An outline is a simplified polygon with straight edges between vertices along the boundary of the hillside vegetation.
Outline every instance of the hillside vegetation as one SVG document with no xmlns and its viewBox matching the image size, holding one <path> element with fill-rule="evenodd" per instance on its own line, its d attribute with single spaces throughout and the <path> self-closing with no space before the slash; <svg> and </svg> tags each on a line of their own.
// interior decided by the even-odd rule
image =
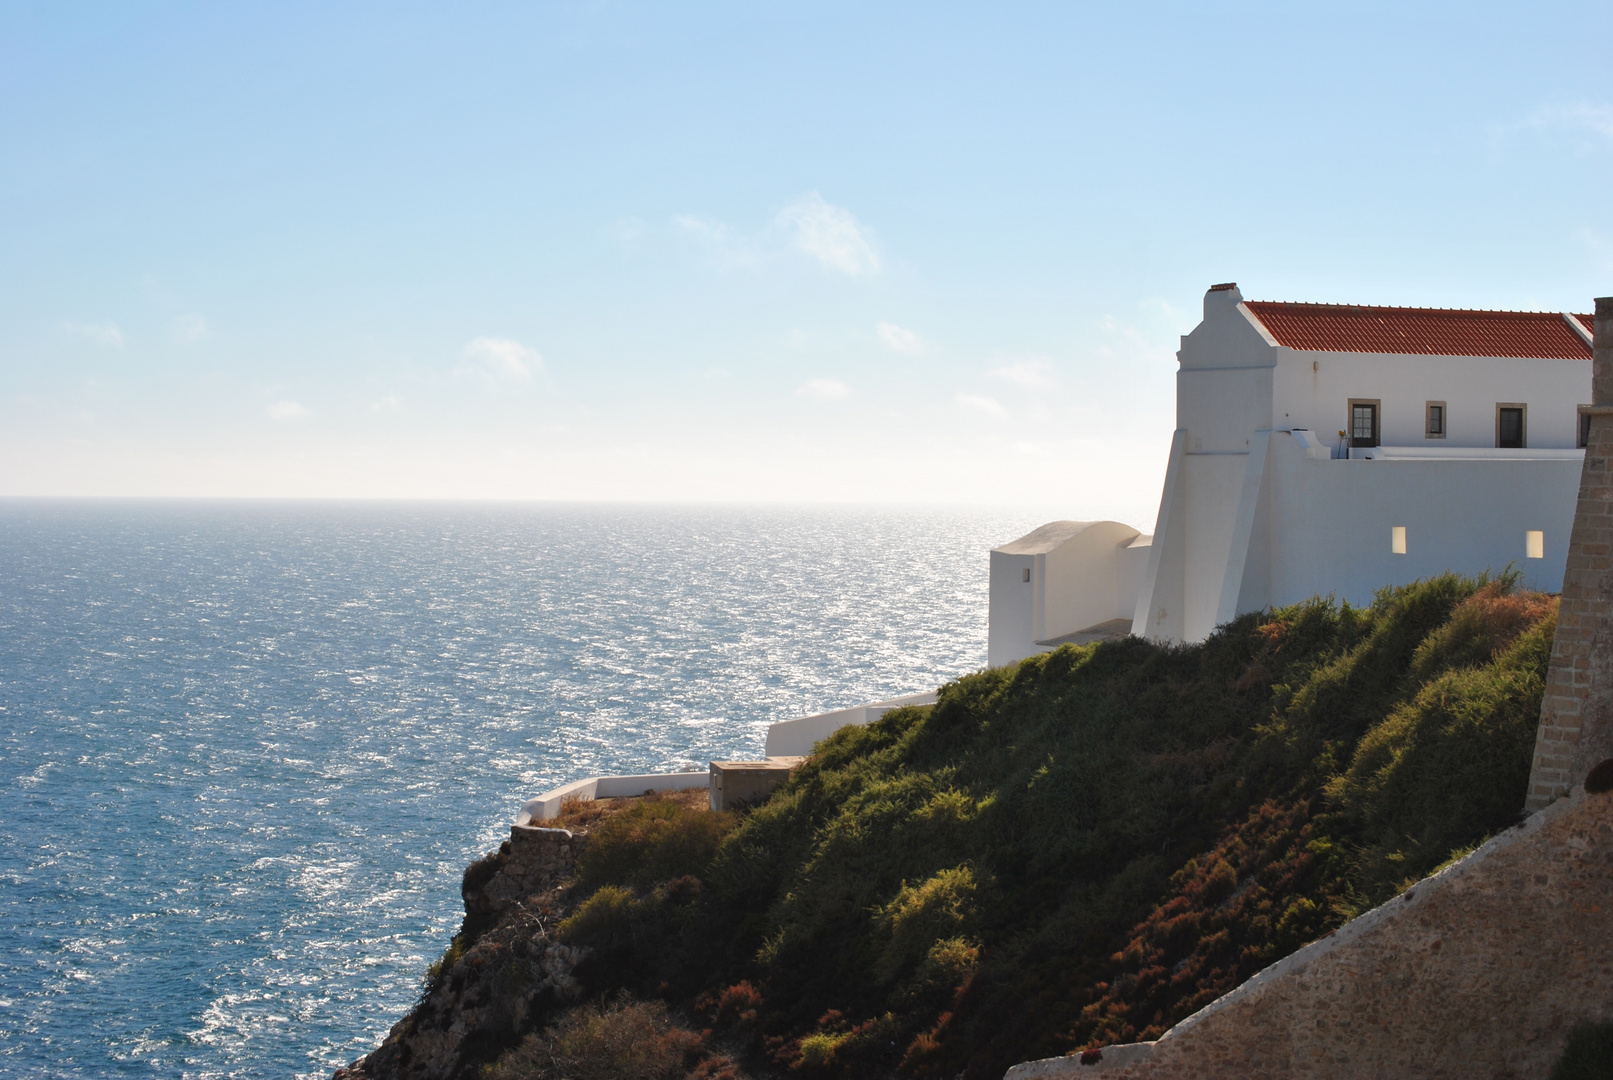
<svg viewBox="0 0 1613 1080">
<path fill-rule="evenodd" d="M 685 1036 L 658 1035 L 675 1073 L 999 1078 L 1008 1064 L 1094 1045 L 1151 1038 L 1260 969 L 1388 897 L 1519 818 L 1557 609 L 1554 598 L 1514 590 L 1512 581 L 1443 577 L 1383 592 L 1368 609 L 1317 601 L 1235 621 L 1201 645 L 1167 649 L 1136 639 L 1061 650 L 945 685 L 935 707 L 898 709 L 872 725 L 837 732 L 773 799 L 742 816 L 715 815 L 668 801 L 644 801 L 595 826 L 556 936 L 589 957 L 575 969 L 598 1017 L 617 1017 L 627 1001 L 669 1005 Z M 582 1038 L 574 1018 L 504 1054 L 497 1076 L 542 1075 L 535 1047 Z"/>
</svg>

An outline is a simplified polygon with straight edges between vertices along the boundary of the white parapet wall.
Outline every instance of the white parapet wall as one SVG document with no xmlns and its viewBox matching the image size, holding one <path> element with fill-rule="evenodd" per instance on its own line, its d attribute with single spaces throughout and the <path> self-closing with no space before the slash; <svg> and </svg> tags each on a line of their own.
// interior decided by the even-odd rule
<svg viewBox="0 0 1613 1080">
<path fill-rule="evenodd" d="M 815 744 L 843 727 L 862 725 L 873 722 L 891 710 L 906 706 L 922 706 L 935 704 L 938 696 L 932 691 L 771 724 L 767 733 L 764 752 L 767 757 L 798 757 L 810 755 Z"/>
<path fill-rule="evenodd" d="M 639 796 L 654 791 L 710 788 L 712 781 L 709 771 L 588 777 L 554 789 L 526 801 L 517 814 L 515 824 L 523 826 L 557 817 L 566 801 Z M 815 744 L 843 727 L 869 724 L 895 708 L 936 704 L 937 694 L 932 691 L 776 723 L 769 726 L 765 744 L 765 756 L 769 759 L 798 759 L 810 755 Z"/>
<path fill-rule="evenodd" d="M 527 825 L 536 820 L 548 820 L 558 816 L 565 801 L 640 796 L 653 791 L 709 788 L 709 775 L 704 771 L 664 774 L 643 774 L 589 777 L 546 792 L 524 803 L 516 817 L 515 825 Z"/>
</svg>

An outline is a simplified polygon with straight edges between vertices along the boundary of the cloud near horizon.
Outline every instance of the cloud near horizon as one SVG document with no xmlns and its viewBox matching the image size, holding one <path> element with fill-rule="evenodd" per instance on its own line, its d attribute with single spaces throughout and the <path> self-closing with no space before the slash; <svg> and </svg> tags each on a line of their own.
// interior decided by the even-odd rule
<svg viewBox="0 0 1613 1080">
<path fill-rule="evenodd" d="M 855 276 L 876 273 L 880 267 L 880 260 L 865 229 L 850 211 L 827 202 L 816 192 L 812 192 L 780 211 L 775 220 L 775 226 L 786 234 L 795 248 L 818 259 L 824 266 Z"/>
<path fill-rule="evenodd" d="M 538 352 L 514 340 L 490 337 L 478 337 L 466 345 L 463 351 L 472 368 L 482 374 L 525 381 L 531 379 L 534 373 L 543 370 L 543 360 Z"/>
<path fill-rule="evenodd" d="M 796 395 L 822 402 L 841 400 L 850 395 L 850 388 L 844 383 L 833 379 L 819 378 L 808 380 L 796 389 Z"/>
<path fill-rule="evenodd" d="M 268 406 L 265 412 L 270 419 L 280 422 L 291 422 L 304 419 L 312 415 L 311 410 L 296 401 L 288 400 L 282 400 Z"/>
<path fill-rule="evenodd" d="M 894 324 L 882 321 L 877 324 L 876 331 L 883 344 L 891 351 L 904 354 L 915 355 L 922 353 L 924 348 L 922 340 L 917 334 Z"/>
<path fill-rule="evenodd" d="M 954 397 L 955 403 L 966 409 L 986 415 L 996 419 L 1007 419 L 1008 411 L 995 399 L 985 395 L 962 392 L 958 392 Z"/>
<path fill-rule="evenodd" d="M 1035 356 L 1013 360 L 1001 359 L 996 362 L 990 370 L 990 375 L 1029 389 L 1044 389 L 1053 386 L 1056 380 L 1056 369 L 1049 359 Z"/>
</svg>

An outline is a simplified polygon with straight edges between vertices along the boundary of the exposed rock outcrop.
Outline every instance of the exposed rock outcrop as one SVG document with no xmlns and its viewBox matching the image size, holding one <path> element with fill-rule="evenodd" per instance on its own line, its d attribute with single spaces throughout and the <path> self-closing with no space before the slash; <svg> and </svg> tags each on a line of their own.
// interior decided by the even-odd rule
<svg viewBox="0 0 1613 1080">
<path fill-rule="evenodd" d="M 431 975 L 423 998 L 372 1053 L 336 1073 L 336 1080 L 459 1080 L 475 1076 L 485 1063 L 545 1022 L 550 1012 L 576 999 L 582 990 L 572 973 L 587 952 L 554 940 L 551 933 L 560 916 L 560 888 L 570 875 L 586 838 L 565 830 L 513 826 L 509 842 L 468 868 L 461 888 L 466 910 L 465 927 Z"/>
</svg>

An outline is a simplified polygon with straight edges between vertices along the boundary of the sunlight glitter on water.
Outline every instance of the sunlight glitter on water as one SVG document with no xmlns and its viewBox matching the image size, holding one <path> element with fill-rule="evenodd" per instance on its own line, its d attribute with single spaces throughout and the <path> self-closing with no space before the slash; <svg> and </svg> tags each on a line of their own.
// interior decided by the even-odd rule
<svg viewBox="0 0 1613 1080">
<path fill-rule="evenodd" d="M 937 686 L 984 663 L 987 550 L 1039 522 L 1010 514 L 843 509 L 40 502 L 0 501 L 0 777 L 0 980 L 0 1072 L 10 1075 L 322 1076 L 373 1046 L 415 998 L 423 971 L 459 924 L 458 878 L 466 862 L 497 844 L 520 801 L 549 786 L 594 773 L 704 769 L 711 758 L 758 754 L 768 722 Z"/>
</svg>

